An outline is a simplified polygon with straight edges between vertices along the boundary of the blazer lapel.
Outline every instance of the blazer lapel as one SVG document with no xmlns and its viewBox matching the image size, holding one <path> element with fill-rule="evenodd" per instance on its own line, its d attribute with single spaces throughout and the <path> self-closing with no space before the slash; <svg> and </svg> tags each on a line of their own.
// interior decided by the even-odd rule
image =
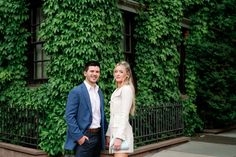
<svg viewBox="0 0 236 157">
<path fill-rule="evenodd" d="M 85 98 L 86 104 L 88 105 L 90 113 L 91 112 L 92 113 L 91 103 L 88 91 L 84 83 L 81 85 L 83 85 L 82 88 L 83 94 Z"/>
<path fill-rule="evenodd" d="M 99 88 L 98 95 L 99 93 L 100 103 L 100 107 L 101 111 L 103 111 L 104 107 L 104 100 L 103 95 L 100 89 Z M 104 112 L 100 112 L 102 113 Z"/>
</svg>

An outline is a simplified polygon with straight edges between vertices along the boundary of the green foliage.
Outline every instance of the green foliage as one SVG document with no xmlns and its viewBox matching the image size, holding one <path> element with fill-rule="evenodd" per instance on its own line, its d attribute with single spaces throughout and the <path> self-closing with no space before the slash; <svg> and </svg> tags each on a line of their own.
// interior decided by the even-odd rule
<svg viewBox="0 0 236 157">
<path fill-rule="evenodd" d="M 29 30 L 25 30 L 25 23 L 29 18 L 27 0 L 1 0 L 0 6 L 0 102 L 10 105 L 26 106 L 43 109 L 46 113 L 46 119 L 42 124 L 40 137 L 41 142 L 39 147 L 53 156 L 63 154 L 63 146 L 65 139 L 66 125 L 64 119 L 65 104 L 69 90 L 83 81 L 83 64 L 92 59 L 101 61 L 101 76 L 99 84 L 105 95 L 106 110 L 108 114 L 108 102 L 114 86 L 112 73 L 115 63 L 124 59 L 120 46 L 120 42 L 122 38 L 122 19 L 121 12 L 117 7 L 117 0 L 83 0 L 77 1 L 69 0 L 65 1 L 45 0 L 43 4 L 43 10 L 45 18 L 40 29 L 40 37 L 44 42 L 43 47 L 45 52 L 52 58 L 47 71 L 50 81 L 38 87 L 30 88 L 26 85 L 25 79 L 27 75 L 26 64 L 27 41 L 30 35 Z M 222 123 L 231 120 L 235 120 L 236 114 L 234 105 L 236 101 L 235 90 L 235 46 L 232 40 L 236 38 L 235 27 L 235 2 L 229 0 L 222 2 L 198 0 L 194 1 L 186 0 L 137 0 L 147 6 L 139 12 L 135 20 L 137 24 L 135 31 L 136 43 L 135 65 L 134 69 L 137 80 L 137 106 L 156 105 L 156 102 L 175 102 L 181 100 L 178 84 L 179 73 L 178 68 L 180 61 L 177 46 L 181 41 L 181 28 L 180 23 L 184 14 L 191 19 L 191 34 L 185 43 L 187 55 L 185 64 L 186 68 L 186 95 L 183 95 L 185 130 L 186 135 L 191 135 L 198 129 L 202 129 L 202 122 L 196 112 L 201 108 L 195 104 L 201 104 L 205 110 L 210 112 L 200 113 L 206 117 L 214 118 Z M 224 39 L 221 34 L 212 30 L 222 30 Z"/>
<path fill-rule="evenodd" d="M 177 86 L 179 55 L 177 49 L 177 45 L 180 35 L 180 26 L 179 24 L 182 18 L 182 5 L 180 1 L 159 1 L 158 3 L 150 2 L 148 9 L 143 11 L 140 15 L 137 20 L 137 27 L 136 32 L 137 40 L 136 55 L 137 53 L 136 61 L 137 67 L 136 65 L 135 71 L 137 72 L 138 96 L 138 103 L 142 105 L 145 104 L 152 104 L 156 102 L 164 102 L 179 101 L 179 92 Z"/>
<path fill-rule="evenodd" d="M 101 65 L 101 76 L 99 85 L 105 93 L 106 103 L 107 104 L 112 90 L 113 80 L 112 74 L 114 65 L 117 61 L 123 58 L 119 46 L 122 35 L 120 31 L 122 23 L 120 11 L 117 9 L 115 1 L 105 2 L 107 1 L 79 1 L 81 2 L 71 1 L 58 2 L 52 1 L 45 1 L 43 8 L 46 16 L 47 17 L 43 23 L 41 28 L 41 37 L 45 42 L 44 49 L 47 54 L 51 56 L 51 62 L 47 72 L 49 77 L 48 90 L 50 94 L 49 109 L 46 127 L 42 130 L 41 139 L 51 139 L 49 140 L 43 140 L 40 144 L 41 148 L 52 155 L 56 155 L 62 152 L 66 129 L 64 118 L 65 103 L 69 90 L 83 81 L 83 65 L 89 60 L 99 60 Z"/>
<path fill-rule="evenodd" d="M 116 1 L 79 1 L 81 2 L 70 1 L 60 2 L 48 0 L 44 2 L 43 9 L 46 18 L 41 26 L 40 38 L 45 41 L 44 46 L 44 50 L 51 58 L 51 62 L 47 72 L 49 77 L 48 83 L 35 88 L 28 88 L 23 80 L 26 76 L 26 69 L 25 65 L 27 57 L 25 56 L 27 39 L 29 34 L 22 24 L 29 18 L 28 13 L 26 1 L 0 1 L 1 5 L 0 12 L 1 18 L 0 27 L 1 41 L 0 48 L 1 52 L 0 57 L 0 84 L 1 94 L 0 99 L 1 103 L 12 104 L 22 106 L 32 106 L 44 109 L 46 113 L 46 120 L 42 127 L 40 136 L 41 140 L 40 147 L 51 155 L 62 154 L 66 128 L 64 118 L 65 104 L 69 90 L 83 81 L 83 64 L 89 60 L 99 60 L 101 65 L 101 81 L 98 85 L 104 90 L 107 106 L 110 94 L 113 89 L 112 75 L 114 64 L 124 58 L 119 46 L 122 35 L 121 28 L 122 22 L 121 17 L 121 13 L 116 6 Z"/>
<path fill-rule="evenodd" d="M 235 1 L 228 0 L 220 2 L 214 1 L 210 1 L 201 5 L 201 7 L 195 7 L 199 9 L 189 11 L 188 13 L 192 20 L 192 25 L 193 25 L 188 43 L 187 52 L 189 55 L 188 59 L 194 61 L 192 64 L 188 62 L 187 66 L 191 65 L 194 70 L 195 76 L 199 76 L 195 80 L 196 102 L 198 106 L 198 111 L 202 120 L 203 120 L 206 128 L 215 128 L 228 126 L 234 124 L 236 120 L 235 113 L 236 109 L 235 102 L 235 82 L 236 77 L 235 66 L 235 33 L 236 20 L 235 16 Z"/>
<path fill-rule="evenodd" d="M 25 76 L 26 70 L 24 63 L 26 61 L 26 57 L 24 56 L 23 56 L 26 50 L 27 38 L 29 35 L 26 30 L 25 28 L 22 28 L 22 24 L 26 21 L 28 17 L 27 14 L 27 10 L 24 5 L 26 5 L 24 0 L 12 0 L 8 1 L 0 1 L 0 57 L 0 100 L 4 100 L 4 98 L 1 93 L 5 87 L 5 83 L 6 84 L 14 80 L 19 80 L 19 81 Z"/>
<path fill-rule="evenodd" d="M 183 17 L 184 8 L 196 4 L 202 4 L 201 0 L 193 2 L 191 1 L 156 1 L 154 2 L 150 0 L 145 2 L 147 5 L 147 9 L 140 13 L 140 15 L 137 19 L 137 25 L 136 34 L 137 38 L 136 55 L 136 65 L 135 69 L 137 77 L 138 92 L 137 95 L 137 104 L 141 106 L 145 105 L 156 104 L 156 102 L 173 102 L 180 101 L 180 93 L 178 87 L 178 81 L 179 73 L 178 68 L 180 60 L 177 48 L 178 44 L 182 41 L 180 36 L 181 32 L 180 23 Z M 197 129 L 201 129 L 202 124 L 197 114 L 195 102 L 196 94 L 195 95 L 196 83 L 196 73 L 191 72 L 191 68 L 193 61 L 189 60 L 187 68 L 186 85 L 188 99 L 183 101 L 184 112 L 185 130 L 185 135 L 192 135 Z"/>
</svg>

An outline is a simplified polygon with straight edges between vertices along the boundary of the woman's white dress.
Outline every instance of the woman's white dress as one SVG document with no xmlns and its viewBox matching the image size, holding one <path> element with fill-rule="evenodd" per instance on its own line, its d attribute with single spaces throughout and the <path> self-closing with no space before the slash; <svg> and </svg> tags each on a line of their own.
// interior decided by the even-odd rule
<svg viewBox="0 0 236 157">
<path fill-rule="evenodd" d="M 111 97 L 110 104 L 110 120 L 106 136 L 110 136 L 110 140 L 112 138 L 119 138 L 123 140 L 127 140 L 129 144 L 129 149 L 127 150 L 121 150 L 117 151 L 110 148 L 109 147 L 109 152 L 112 153 L 120 152 L 127 153 L 132 153 L 134 148 L 133 149 L 134 145 L 133 133 L 132 128 L 129 122 L 129 115 L 132 104 L 132 102 L 134 95 L 132 88 L 130 85 L 125 85 L 120 88 L 117 88 L 113 93 Z"/>
</svg>

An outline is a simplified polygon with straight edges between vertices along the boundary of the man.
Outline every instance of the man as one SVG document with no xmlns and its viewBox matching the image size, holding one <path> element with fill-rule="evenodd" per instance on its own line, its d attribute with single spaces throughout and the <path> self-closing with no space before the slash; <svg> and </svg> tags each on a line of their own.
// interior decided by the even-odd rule
<svg viewBox="0 0 236 157">
<path fill-rule="evenodd" d="M 65 146 L 65 150 L 75 150 L 75 157 L 100 157 L 100 152 L 105 146 L 105 133 L 107 128 L 107 124 L 104 111 L 104 98 L 102 92 L 98 87 L 97 82 L 100 76 L 100 64 L 95 61 L 91 61 L 85 64 L 84 70 L 84 74 L 85 78 L 84 82 L 70 91 L 68 97 L 65 116 L 67 125 L 67 132 Z"/>
</svg>

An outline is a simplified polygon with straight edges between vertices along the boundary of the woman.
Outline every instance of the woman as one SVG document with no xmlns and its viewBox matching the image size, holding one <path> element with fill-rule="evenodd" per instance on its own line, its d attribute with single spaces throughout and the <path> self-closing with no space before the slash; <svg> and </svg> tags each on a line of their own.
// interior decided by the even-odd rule
<svg viewBox="0 0 236 157">
<path fill-rule="evenodd" d="M 132 127 L 129 123 L 129 114 L 133 115 L 134 114 L 135 106 L 135 92 L 133 84 L 133 80 L 132 73 L 130 67 L 128 63 L 124 61 L 120 61 L 122 62 L 117 63 L 114 70 L 114 77 L 116 84 L 116 88 L 111 97 L 110 104 L 110 121 L 106 135 L 107 136 L 106 141 L 107 146 L 109 146 L 110 144 L 109 151 L 110 153 L 114 153 L 114 157 L 128 157 L 128 153 L 132 153 L 133 151 L 134 144 Z M 129 148 L 127 149 L 122 149 L 121 145 L 122 141 L 126 141 L 128 144 Z M 111 144 L 109 143 L 114 140 L 115 141 Z"/>
</svg>

